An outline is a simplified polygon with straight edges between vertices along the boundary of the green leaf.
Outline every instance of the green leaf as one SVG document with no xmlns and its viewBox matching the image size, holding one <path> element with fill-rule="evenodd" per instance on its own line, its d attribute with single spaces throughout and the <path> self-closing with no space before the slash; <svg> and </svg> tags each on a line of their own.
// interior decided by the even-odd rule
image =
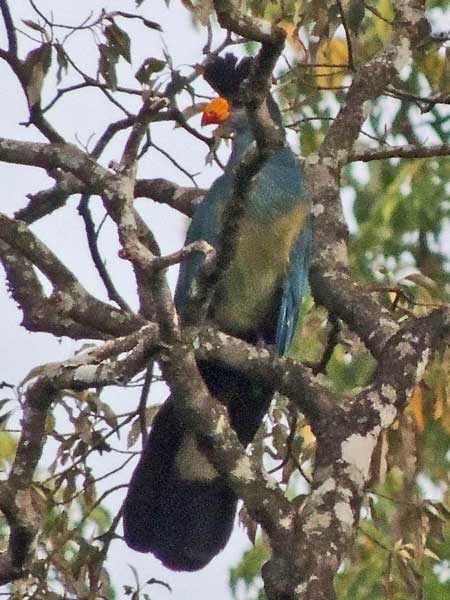
<svg viewBox="0 0 450 600">
<path fill-rule="evenodd" d="M 100 44 L 98 46 L 100 55 L 98 67 L 99 74 L 101 75 L 106 83 L 112 91 L 115 91 L 117 87 L 117 82 L 116 65 L 118 61 L 118 54 L 116 50 L 104 44 Z"/>
<path fill-rule="evenodd" d="M 26 26 L 45 35 L 46 32 L 44 27 L 43 27 L 37 23 L 31 20 L 23 19 L 22 21 Z"/>
<path fill-rule="evenodd" d="M 141 432 L 141 426 L 140 419 L 138 418 L 133 421 L 133 422 L 128 433 L 127 440 L 127 447 L 128 449 L 132 447 L 136 442 Z"/>
<path fill-rule="evenodd" d="M 31 107 L 40 102 L 41 92 L 45 77 L 51 65 L 52 47 L 50 43 L 44 43 L 39 47 L 31 51 L 27 56 L 24 62 L 24 69 L 26 76 L 26 90 L 29 106 Z"/>
<path fill-rule="evenodd" d="M 0 415 L 0 427 L 5 424 L 6 424 L 9 418 L 13 413 L 14 411 L 10 410 L 12 411 L 7 411 L 7 412 Z"/>
<path fill-rule="evenodd" d="M 239 584 L 243 584 L 247 590 L 255 583 L 260 576 L 262 566 L 269 557 L 270 553 L 266 539 L 263 537 L 258 537 L 254 546 L 245 552 L 240 562 L 237 566 L 230 569 L 229 583 L 233 598 L 236 598 Z"/>
<path fill-rule="evenodd" d="M 117 52 L 120 55 L 128 62 L 131 64 L 131 60 L 130 45 L 131 43 L 129 35 L 122 29 L 113 21 L 112 23 L 105 28 L 104 32 L 105 36 L 108 41 L 110 48 L 114 48 Z"/>
<path fill-rule="evenodd" d="M 63 73 L 66 75 L 69 67 L 69 64 L 65 50 L 61 44 L 58 43 L 54 45 L 56 51 L 56 55 L 58 67 L 56 77 L 57 75 L 57 84 L 61 83 Z"/>
<path fill-rule="evenodd" d="M 154 21 L 149 20 L 145 18 L 142 18 L 142 22 L 143 22 L 145 26 L 151 29 L 156 30 L 162 32 L 163 30 L 160 24 Z"/>
<path fill-rule="evenodd" d="M 142 64 L 139 68 L 134 77 L 143 85 L 148 85 L 150 81 L 150 77 L 155 73 L 162 71 L 166 65 L 166 62 L 159 59 L 153 58 L 147 58 Z"/>
<path fill-rule="evenodd" d="M 355 35 L 359 35 L 358 34 L 360 27 L 365 15 L 365 6 L 363 0 L 351 0 L 348 7 L 347 14 L 347 22 L 350 29 Z"/>
</svg>

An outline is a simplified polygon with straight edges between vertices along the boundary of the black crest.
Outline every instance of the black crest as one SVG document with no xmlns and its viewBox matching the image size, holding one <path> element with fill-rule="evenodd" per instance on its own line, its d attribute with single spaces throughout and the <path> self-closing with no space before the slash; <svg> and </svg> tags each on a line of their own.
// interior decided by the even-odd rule
<svg viewBox="0 0 450 600">
<path fill-rule="evenodd" d="M 232 53 L 227 53 L 225 57 L 215 56 L 210 59 L 204 68 L 203 77 L 218 94 L 232 101 L 236 100 L 238 95 L 240 84 L 247 78 L 249 74 L 253 59 L 249 57 L 244 58 L 239 61 Z"/>
</svg>

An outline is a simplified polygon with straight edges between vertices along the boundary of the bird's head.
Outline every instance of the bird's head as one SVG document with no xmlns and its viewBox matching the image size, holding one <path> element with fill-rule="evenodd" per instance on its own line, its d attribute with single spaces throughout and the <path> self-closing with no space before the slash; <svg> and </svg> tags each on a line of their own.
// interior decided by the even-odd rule
<svg viewBox="0 0 450 600">
<path fill-rule="evenodd" d="M 227 53 L 224 57 L 216 56 L 212 56 L 205 66 L 203 72 L 203 77 L 209 84 L 219 95 L 204 108 L 201 122 L 202 126 L 213 124 L 222 125 L 226 124 L 235 127 L 240 117 L 240 113 L 245 111 L 239 105 L 239 89 L 242 82 L 248 77 L 252 63 L 252 59 L 248 57 L 239 61 L 233 54 Z"/>
<path fill-rule="evenodd" d="M 214 124 L 220 125 L 227 121 L 230 116 L 231 112 L 231 108 L 230 104 L 226 98 L 219 96 L 219 97 L 211 101 L 203 110 L 201 122 L 202 126 Z"/>
<path fill-rule="evenodd" d="M 231 53 L 227 53 L 224 57 L 212 56 L 205 66 L 203 72 L 203 77 L 216 92 L 220 95 L 205 106 L 203 110 L 201 126 L 214 124 L 224 126 L 226 130 L 237 131 L 248 128 L 248 121 L 245 109 L 239 96 L 240 87 L 244 80 L 249 76 L 253 61 L 249 56 L 239 60 Z M 269 93 L 267 99 L 269 110 L 274 121 L 281 126 L 281 116 L 278 107 Z"/>
</svg>

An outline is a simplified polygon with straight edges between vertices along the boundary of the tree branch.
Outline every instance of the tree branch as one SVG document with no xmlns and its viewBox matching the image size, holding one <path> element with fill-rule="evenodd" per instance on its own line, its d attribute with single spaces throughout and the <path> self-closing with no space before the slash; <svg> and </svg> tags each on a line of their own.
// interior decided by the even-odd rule
<svg viewBox="0 0 450 600">
<path fill-rule="evenodd" d="M 142 320 L 138 317 L 115 308 L 91 296 L 79 282 L 73 274 L 22 222 L 15 221 L 0 213 L 0 239 L 15 251 L 12 256 L 19 254 L 27 259 L 29 266 L 34 265 L 47 277 L 53 286 L 53 294 L 48 301 L 61 317 L 68 316 L 74 321 L 87 326 L 90 330 L 101 331 L 103 335 L 121 335 L 133 331 L 142 324 Z M 32 270 L 29 275 L 31 282 L 36 278 Z M 17 277 L 17 271 L 13 271 L 16 276 L 15 281 L 19 281 Z M 20 297 L 25 300 L 23 293 Z M 23 307 L 28 305 L 24 302 Z"/>
<path fill-rule="evenodd" d="M 365 119 L 364 104 L 380 95 L 387 83 L 392 80 L 411 57 L 411 45 L 417 41 L 417 29 L 403 26 L 407 20 L 404 13 L 408 11 L 408 2 L 403 2 L 397 12 L 397 31 L 391 45 L 381 51 L 358 71 L 348 91 L 346 100 L 329 129 L 317 156 L 309 157 L 305 164 L 305 173 L 307 192 L 313 203 L 314 254 L 312 264 L 310 281 L 315 299 L 344 320 L 360 337 L 375 356 L 381 356 L 386 342 L 398 328 L 388 311 L 359 286 L 352 282 L 349 273 L 346 247 L 347 231 L 339 197 L 340 173 L 342 164 L 347 162 Z M 414 7 L 411 13 L 418 21 L 423 22 Z"/>
<path fill-rule="evenodd" d="M 56 396 L 56 391 L 45 378 L 40 378 L 27 392 L 23 410 L 21 435 L 19 441 L 14 462 L 7 480 L 0 483 L 0 508 L 7 520 L 10 530 L 9 542 L 7 551 L 0 555 L 0 585 L 24 576 L 28 565 L 32 557 L 32 548 L 33 542 L 39 528 L 39 518 L 33 507 L 30 494 L 30 488 L 33 476 L 41 455 L 46 435 L 45 430 L 46 419 L 49 407 Z"/>
<path fill-rule="evenodd" d="M 105 339 L 106 334 L 97 329 L 78 323 L 67 315 L 57 311 L 54 303 L 45 294 L 31 262 L 0 239 L 0 255 L 6 275 L 10 292 L 23 314 L 22 325 L 29 331 L 39 331 L 51 333 L 56 336 L 67 336 L 74 339 Z"/>
<path fill-rule="evenodd" d="M 238 3 L 234 0 L 214 0 L 213 4 L 216 12 L 219 23 L 223 28 L 227 30 L 242 36 L 248 40 L 252 40 L 263 43 L 272 43 L 281 37 L 284 41 L 285 34 L 281 29 L 267 21 L 246 15 L 242 11 Z"/>
<path fill-rule="evenodd" d="M 148 197 L 156 202 L 166 204 L 186 215 L 191 217 L 202 200 L 206 190 L 193 187 L 184 187 L 162 178 L 154 179 L 137 179 L 135 186 L 135 197 Z"/>
<path fill-rule="evenodd" d="M 17 38 L 16 34 L 14 24 L 9 7 L 8 0 L 0 0 L 0 11 L 1 11 L 8 39 L 8 53 L 17 58 L 18 50 Z"/>
<path fill-rule="evenodd" d="M 450 156 L 450 144 L 443 144 L 427 146 L 412 144 L 398 146 L 389 146 L 381 148 L 369 148 L 351 152 L 349 156 L 348 162 L 355 162 L 359 161 L 368 162 L 375 160 L 382 160 L 392 158 L 420 159 L 446 156 Z"/>
</svg>

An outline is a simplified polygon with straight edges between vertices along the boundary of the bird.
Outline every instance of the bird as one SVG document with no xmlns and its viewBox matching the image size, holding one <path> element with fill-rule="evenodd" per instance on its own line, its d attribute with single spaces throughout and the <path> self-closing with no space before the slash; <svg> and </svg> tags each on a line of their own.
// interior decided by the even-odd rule
<svg viewBox="0 0 450 600">
<path fill-rule="evenodd" d="M 307 290 L 312 241 L 309 202 L 305 195 L 300 162 L 285 142 L 263 164 L 251 185 L 244 213 L 239 221 L 237 243 L 229 264 L 216 285 L 207 316 L 221 331 L 252 344 L 265 343 L 273 346 L 279 355 L 286 355 L 293 337 L 302 302 Z M 140 552 L 150 552 L 168 568 L 177 571 L 193 571 L 203 568 L 224 548 L 232 532 L 238 499 L 223 475 L 219 474 L 202 451 L 206 444 L 183 425 L 178 417 L 173 398 L 169 396 L 155 416 L 139 462 L 132 476 L 124 506 L 124 538 L 129 547 Z M 231 52 L 222 57 L 214 56 L 204 68 L 203 77 L 219 95 L 203 109 L 202 124 L 227 125 L 233 137 L 231 154 L 222 175 L 215 180 L 194 215 L 187 233 L 186 244 L 202 239 L 217 248 L 223 216 L 232 198 L 236 166 L 255 140 L 245 108 L 240 102 L 239 91 L 242 83 L 249 75 L 253 59 L 247 57 L 239 61 Z M 198 361 L 199 371 L 211 395 L 226 406 L 231 424 L 243 446 L 250 444 L 269 407 L 274 391 L 270 384 L 253 381 L 251 377 L 213 361 Z M 199 254 L 191 254 L 181 264 L 175 295 L 175 304 L 182 320 L 189 321 L 188 307 L 196 274 L 205 258 Z M 270 92 L 265 103 L 275 125 L 282 128 L 281 113 Z"/>
</svg>

